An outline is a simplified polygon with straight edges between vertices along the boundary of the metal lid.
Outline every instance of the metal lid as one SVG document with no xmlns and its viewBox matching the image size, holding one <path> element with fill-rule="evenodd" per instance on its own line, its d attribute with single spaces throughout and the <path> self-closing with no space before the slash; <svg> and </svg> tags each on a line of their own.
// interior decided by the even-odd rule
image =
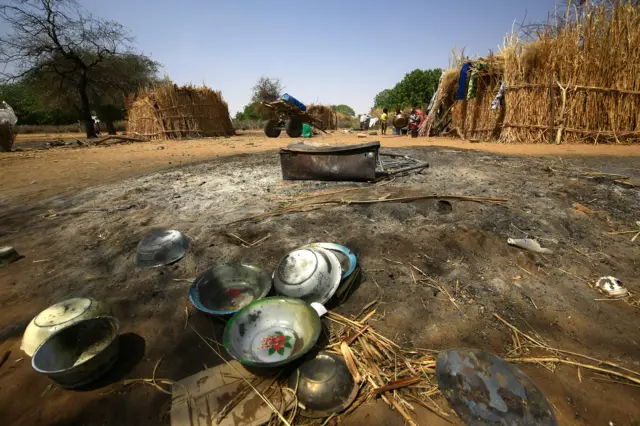
<svg viewBox="0 0 640 426">
<path fill-rule="evenodd" d="M 86 312 L 92 306 L 92 300 L 88 298 L 73 298 L 53 305 L 38 314 L 34 320 L 34 324 L 40 327 L 49 327 L 61 324 L 74 319 Z"/>
<path fill-rule="evenodd" d="M 315 272 L 318 266 L 318 260 L 317 256 L 313 251 L 306 249 L 300 249 L 290 253 L 282 259 L 278 265 L 276 272 L 277 276 L 282 283 L 286 285 L 298 285 L 310 279 Z"/>
</svg>

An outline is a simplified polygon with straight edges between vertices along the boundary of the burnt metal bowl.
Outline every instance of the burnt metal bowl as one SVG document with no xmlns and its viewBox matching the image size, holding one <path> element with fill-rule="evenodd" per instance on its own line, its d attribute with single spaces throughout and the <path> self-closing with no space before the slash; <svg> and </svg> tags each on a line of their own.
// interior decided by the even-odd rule
<svg viewBox="0 0 640 426">
<path fill-rule="evenodd" d="M 482 426 L 497 425 L 542 426 L 556 426 L 557 424 L 553 410 L 543 394 L 527 375 L 515 366 L 496 356 L 487 352 L 471 349 L 456 349 L 441 352 L 436 359 L 436 375 L 438 387 L 456 413 L 465 424 Z"/>
<path fill-rule="evenodd" d="M 185 254 L 189 246 L 190 240 L 186 235 L 179 231 L 175 230 L 156 229 L 138 243 L 136 259 L 136 266 L 142 268 L 152 268 L 170 264 L 180 260 Z"/>
<path fill-rule="evenodd" d="M 49 377 L 61 387 L 70 389 L 83 386 L 101 377 L 111 368 L 117 359 L 119 348 L 118 338 L 119 334 L 119 322 L 115 317 L 105 316 L 85 320 L 63 329 L 52 335 L 36 349 L 32 359 L 32 366 L 35 371 Z"/>
<path fill-rule="evenodd" d="M 253 301 L 264 298 L 272 288 L 272 278 L 269 273 L 255 266 L 244 264 L 221 264 L 207 270 L 195 280 L 189 294 L 190 300 L 197 309 L 203 312 L 214 315 L 228 315 L 236 312 Z"/>
<path fill-rule="evenodd" d="M 298 401 L 302 403 L 305 407 L 301 414 L 307 417 L 316 418 L 324 418 L 343 411 L 356 399 L 358 388 L 343 358 L 323 350 L 313 358 L 306 361 L 290 376 L 288 385 L 292 389 L 297 389 Z"/>
<path fill-rule="evenodd" d="M 299 299 L 279 297 L 272 297 L 255 301 L 238 311 L 228 322 L 224 330 L 223 343 L 228 352 L 233 358 L 246 365 L 258 367 L 274 367 L 283 365 L 301 357 L 311 349 L 319 337 L 322 326 L 320 318 L 322 305 L 310 305 Z"/>
<path fill-rule="evenodd" d="M 274 285 L 278 294 L 289 297 L 299 298 L 309 303 L 317 303 L 324 304 L 330 300 L 339 287 L 343 274 L 339 259 L 334 253 L 319 246 L 301 248 L 289 253 L 279 262 L 274 273 Z"/>
</svg>

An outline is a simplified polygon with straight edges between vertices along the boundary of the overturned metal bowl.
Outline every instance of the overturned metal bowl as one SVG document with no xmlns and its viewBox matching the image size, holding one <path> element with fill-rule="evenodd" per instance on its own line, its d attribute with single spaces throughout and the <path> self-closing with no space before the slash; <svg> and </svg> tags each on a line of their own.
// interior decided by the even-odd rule
<svg viewBox="0 0 640 426">
<path fill-rule="evenodd" d="M 170 264 L 180 260 L 185 254 L 189 246 L 190 240 L 186 235 L 179 231 L 173 230 L 158 229 L 153 231 L 139 242 L 137 249 L 136 262 L 136 266 L 142 268 L 152 268 Z"/>
<path fill-rule="evenodd" d="M 313 248 L 322 248 L 328 250 L 336 256 L 340 264 L 342 271 L 342 279 L 343 281 L 349 277 L 354 271 L 357 264 L 357 260 L 355 254 L 347 247 L 339 244 L 331 243 L 313 243 L 304 247 Z"/>
<path fill-rule="evenodd" d="M 343 411 L 351 405 L 357 396 L 358 388 L 343 358 L 323 350 L 313 358 L 304 362 L 289 378 L 289 387 L 297 390 L 298 401 L 304 405 L 303 416 L 314 418 L 324 418 Z"/>
<path fill-rule="evenodd" d="M 89 298 L 74 298 L 52 305 L 34 317 L 27 327 L 24 333 L 21 348 L 28 356 L 32 356 L 37 348 L 49 337 L 56 332 L 72 325 L 90 318 L 112 315 L 110 306 L 104 302 Z"/>
<path fill-rule="evenodd" d="M 436 361 L 436 375 L 438 387 L 456 413 L 466 425 L 488 425 L 553 426 L 557 425 L 553 410 L 543 394 L 527 375 L 515 366 L 492 354 L 483 351 L 470 349 L 457 349 L 440 352 Z"/>
<path fill-rule="evenodd" d="M 299 298 L 309 303 L 315 303 L 325 304 L 335 293 L 342 279 L 342 270 L 338 258 L 330 251 L 320 247 L 302 248 L 289 253 L 277 265 L 274 275 L 274 285 L 278 293 L 284 296 Z"/>
<path fill-rule="evenodd" d="M 195 280 L 189 295 L 192 304 L 199 310 L 209 314 L 218 315 L 228 315 L 236 312 L 253 301 L 264 298 L 272 288 L 272 278 L 269 273 L 255 266 L 243 264 L 221 264 L 207 270 Z"/>
<path fill-rule="evenodd" d="M 106 373 L 113 365 L 117 359 L 119 348 L 118 340 L 119 332 L 119 323 L 116 318 L 107 316 L 85 320 L 63 329 L 50 336 L 35 352 L 32 359 L 32 367 L 36 372 L 46 375 L 63 388 L 77 388 L 94 381 Z"/>
<path fill-rule="evenodd" d="M 310 350 L 318 339 L 322 327 L 319 314 L 314 307 L 299 299 L 276 297 L 272 297 L 255 301 L 243 308 L 231 317 L 225 328 L 223 339 L 224 346 L 233 358 L 246 365 L 260 367 L 274 367 L 283 365 L 301 357 Z"/>
</svg>

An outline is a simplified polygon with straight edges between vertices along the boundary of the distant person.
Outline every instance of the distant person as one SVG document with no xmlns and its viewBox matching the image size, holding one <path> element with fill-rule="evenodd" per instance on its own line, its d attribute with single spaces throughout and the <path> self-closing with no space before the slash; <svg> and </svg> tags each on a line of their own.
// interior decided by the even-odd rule
<svg viewBox="0 0 640 426">
<path fill-rule="evenodd" d="M 388 110 L 387 108 L 384 108 L 380 118 L 381 120 L 381 131 L 382 135 L 385 135 L 387 130 Z"/>
<path fill-rule="evenodd" d="M 409 121 L 409 128 L 410 132 L 417 132 L 420 126 L 420 125 L 422 118 L 422 111 L 418 109 L 413 108 L 411 111 Z"/>
<path fill-rule="evenodd" d="M 369 129 L 370 119 L 372 118 L 368 115 L 370 114 L 362 114 L 360 117 L 360 130 L 365 131 Z"/>
<path fill-rule="evenodd" d="M 401 129 L 399 129 L 394 126 L 393 130 L 393 134 L 396 135 L 400 135 L 401 133 Z M 396 118 L 399 114 L 400 116 L 402 113 L 400 108 L 397 108 L 395 114 Z"/>
</svg>

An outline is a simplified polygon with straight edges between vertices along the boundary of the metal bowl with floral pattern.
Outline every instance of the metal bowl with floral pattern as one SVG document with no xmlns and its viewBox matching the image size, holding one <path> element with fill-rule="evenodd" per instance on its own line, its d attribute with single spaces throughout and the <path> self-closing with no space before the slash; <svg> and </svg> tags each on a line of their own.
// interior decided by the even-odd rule
<svg viewBox="0 0 640 426">
<path fill-rule="evenodd" d="M 226 325 L 223 338 L 224 345 L 228 352 L 233 358 L 246 365 L 260 367 L 274 367 L 283 365 L 301 357 L 311 349 L 319 337 L 322 328 L 320 318 L 324 306 L 316 304 L 311 305 L 299 299 L 279 297 L 271 297 L 252 302 L 233 315 Z"/>
</svg>

